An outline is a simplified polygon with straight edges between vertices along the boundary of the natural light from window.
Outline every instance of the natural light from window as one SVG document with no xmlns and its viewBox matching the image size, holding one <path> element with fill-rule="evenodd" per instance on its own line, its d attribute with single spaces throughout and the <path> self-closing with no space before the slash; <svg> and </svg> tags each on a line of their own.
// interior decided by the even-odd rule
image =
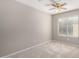
<svg viewBox="0 0 79 59">
<path fill-rule="evenodd" d="M 78 23 L 79 19 L 78 21 L 78 16 L 71 16 L 73 17 L 68 17 L 59 19 L 58 22 L 58 35 L 60 36 L 73 37 L 78 37 L 79 30 L 78 32 L 79 29 L 79 25 L 78 27 L 79 24 Z"/>
</svg>

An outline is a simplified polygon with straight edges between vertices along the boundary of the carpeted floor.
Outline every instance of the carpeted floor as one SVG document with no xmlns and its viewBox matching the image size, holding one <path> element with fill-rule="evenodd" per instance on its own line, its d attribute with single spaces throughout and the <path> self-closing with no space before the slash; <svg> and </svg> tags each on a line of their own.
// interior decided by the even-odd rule
<svg viewBox="0 0 79 59">
<path fill-rule="evenodd" d="M 38 47 L 33 48 L 18 54 L 11 56 L 13 58 L 74 58 L 75 56 L 75 58 L 79 57 L 79 48 L 74 46 L 70 44 L 63 43 L 55 41 L 54 41 L 47 43 Z"/>
</svg>

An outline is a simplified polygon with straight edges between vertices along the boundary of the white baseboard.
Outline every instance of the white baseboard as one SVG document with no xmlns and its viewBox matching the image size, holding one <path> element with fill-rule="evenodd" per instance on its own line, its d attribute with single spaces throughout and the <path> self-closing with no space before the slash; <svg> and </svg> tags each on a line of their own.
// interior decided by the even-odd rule
<svg viewBox="0 0 79 59">
<path fill-rule="evenodd" d="M 9 57 L 20 53 L 28 50 L 34 48 L 45 44 L 49 42 L 50 41 L 47 41 L 43 42 L 43 43 L 32 46 L 31 47 L 20 50 L 13 53 L 11 53 L 7 55 L 0 57 L 3 58 L 9 58 Z"/>
</svg>

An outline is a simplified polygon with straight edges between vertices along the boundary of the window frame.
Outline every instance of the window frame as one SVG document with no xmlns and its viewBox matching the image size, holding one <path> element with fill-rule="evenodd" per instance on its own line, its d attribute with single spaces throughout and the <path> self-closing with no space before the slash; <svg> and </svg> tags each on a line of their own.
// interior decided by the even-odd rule
<svg viewBox="0 0 79 59">
<path fill-rule="evenodd" d="M 69 19 L 71 17 L 66 17 L 64 18 L 59 18 L 57 24 L 57 32 L 58 36 L 65 37 L 75 37 L 72 35 L 61 34 L 59 31 L 60 27 L 59 28 L 60 24 L 59 26 L 60 22 L 59 20 L 65 19 Z M 73 17 L 77 17 L 78 19 L 78 23 L 79 25 L 79 17 L 77 16 L 70 16 Z M 78 36 L 79 38 L 79 33 Z M 66 28 L 68 29 L 68 27 Z M 68 34 L 68 30 L 67 31 Z M 68 25 L 67 24 L 67 26 L 68 26 Z M 78 30 L 79 30 L 79 29 L 78 28 Z M 78 26 L 78 27 L 79 27 L 79 26 Z"/>
</svg>

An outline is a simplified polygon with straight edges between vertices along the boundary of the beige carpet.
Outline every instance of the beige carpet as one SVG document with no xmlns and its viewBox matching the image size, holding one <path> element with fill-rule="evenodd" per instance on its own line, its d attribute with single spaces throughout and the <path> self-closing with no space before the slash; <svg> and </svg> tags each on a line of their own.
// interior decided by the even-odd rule
<svg viewBox="0 0 79 59">
<path fill-rule="evenodd" d="M 64 43 L 53 41 L 54 42 L 50 42 L 45 44 L 38 47 L 36 47 L 27 51 L 25 51 L 21 53 L 11 56 L 11 57 L 18 58 L 68 58 L 77 57 L 75 58 L 79 57 L 79 48 L 74 46 L 73 45 Z"/>
</svg>

